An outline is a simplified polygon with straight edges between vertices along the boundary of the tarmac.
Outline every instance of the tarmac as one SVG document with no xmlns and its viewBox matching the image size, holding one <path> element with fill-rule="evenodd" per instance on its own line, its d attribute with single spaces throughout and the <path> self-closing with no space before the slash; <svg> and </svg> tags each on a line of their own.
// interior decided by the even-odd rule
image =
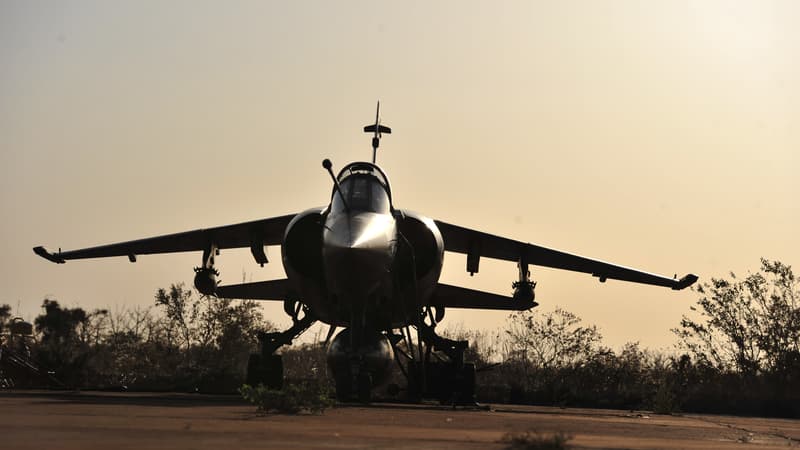
<svg viewBox="0 0 800 450">
<path fill-rule="evenodd" d="M 676 415 L 658 415 L 647 412 L 502 405 L 492 405 L 487 409 L 455 409 L 434 405 L 381 404 L 366 406 L 338 406 L 319 415 L 257 415 L 254 407 L 233 396 L 216 396 L 192 394 L 22 391 L 0 391 L 0 449 L 214 449 L 469 449 L 505 449 L 510 445 L 502 440 L 509 433 L 533 432 L 545 440 L 558 432 L 570 437 L 566 448 L 583 449 L 735 449 L 800 448 L 800 420 L 684 414 Z"/>
</svg>

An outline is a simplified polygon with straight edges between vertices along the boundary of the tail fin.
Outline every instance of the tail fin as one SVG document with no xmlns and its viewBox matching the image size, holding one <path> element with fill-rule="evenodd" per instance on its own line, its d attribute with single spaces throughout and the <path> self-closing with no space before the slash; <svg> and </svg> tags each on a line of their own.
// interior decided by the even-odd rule
<svg viewBox="0 0 800 450">
<path fill-rule="evenodd" d="M 377 103 L 375 123 L 364 127 L 364 132 L 369 133 L 373 133 L 372 143 L 373 153 L 373 157 L 372 159 L 373 165 L 376 161 L 376 155 L 380 142 L 381 135 L 384 133 L 391 134 L 391 128 L 384 126 L 380 124 L 380 117 L 379 113 L 380 109 L 380 100 Z"/>
</svg>

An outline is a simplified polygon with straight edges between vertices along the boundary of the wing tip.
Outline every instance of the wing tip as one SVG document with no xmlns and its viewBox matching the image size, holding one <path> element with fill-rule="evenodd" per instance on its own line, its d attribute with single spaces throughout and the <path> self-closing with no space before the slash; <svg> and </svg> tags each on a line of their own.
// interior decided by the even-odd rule
<svg viewBox="0 0 800 450">
<path fill-rule="evenodd" d="M 678 279 L 672 288 L 674 290 L 681 290 L 694 284 L 699 279 L 697 275 L 691 274 L 687 274 L 679 280 Z"/>
<path fill-rule="evenodd" d="M 54 263 L 63 264 L 67 261 L 59 256 L 61 254 L 53 254 L 49 252 L 42 246 L 38 246 L 33 248 L 34 253 L 43 258 Z"/>
</svg>

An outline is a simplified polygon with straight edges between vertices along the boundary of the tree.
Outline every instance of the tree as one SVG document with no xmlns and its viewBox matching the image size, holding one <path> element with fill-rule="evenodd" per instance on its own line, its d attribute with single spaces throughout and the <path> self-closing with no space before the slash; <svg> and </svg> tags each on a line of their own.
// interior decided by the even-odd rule
<svg viewBox="0 0 800 450">
<path fill-rule="evenodd" d="M 56 371 L 58 376 L 68 383 L 82 382 L 78 377 L 85 379 L 85 368 L 91 345 L 95 345 L 102 339 L 104 318 L 108 312 L 104 310 L 98 310 L 88 313 L 81 308 L 63 308 L 56 300 L 44 299 L 42 307 L 45 311 L 34 320 L 35 328 L 42 338 L 37 350 L 39 360 L 47 367 Z"/>
<path fill-rule="evenodd" d="M 560 308 L 552 312 L 537 314 L 533 310 L 514 312 L 509 318 L 509 325 L 506 331 L 509 341 L 512 357 L 519 358 L 541 368 L 554 368 L 570 366 L 585 360 L 592 355 L 601 341 L 602 336 L 595 325 L 587 327 L 580 326 L 581 320 L 578 316 Z"/>
<path fill-rule="evenodd" d="M 258 350 L 258 334 L 263 331 L 270 331 L 274 328 L 270 323 L 265 321 L 256 301 L 250 300 L 235 300 L 206 296 L 201 299 L 201 307 L 195 325 L 198 347 L 202 354 L 200 363 L 205 367 L 208 372 L 223 376 L 233 373 L 244 374 L 246 367 L 246 363 L 250 354 Z"/>
<path fill-rule="evenodd" d="M 11 318 L 11 308 L 9 304 L 0 305 L 0 333 L 4 332 Z"/>
<path fill-rule="evenodd" d="M 155 296 L 155 305 L 165 313 L 154 334 L 151 330 L 149 339 L 157 343 L 167 354 L 160 356 L 158 365 L 166 377 L 181 381 L 186 387 L 216 391 L 231 389 L 239 384 L 242 380 L 249 354 L 258 348 L 258 333 L 274 328 L 269 322 L 264 321 L 257 302 L 249 300 L 242 301 L 206 296 L 196 297 L 180 283 L 171 285 L 169 289 L 158 289 Z"/>
<path fill-rule="evenodd" d="M 167 342 L 167 347 L 180 347 L 185 346 L 186 350 L 190 349 L 192 344 L 193 332 L 191 328 L 192 323 L 196 320 L 199 313 L 199 303 L 192 298 L 192 291 L 184 288 L 184 283 L 179 283 L 170 285 L 169 291 L 159 287 L 155 296 L 155 304 L 164 308 L 166 317 L 165 337 Z"/>
<path fill-rule="evenodd" d="M 762 258 L 760 271 L 739 280 L 734 273 L 730 273 L 730 279 L 712 278 L 711 282 L 701 284 L 695 289 L 702 296 L 691 309 L 700 315 L 696 320 L 683 315 L 679 328 L 672 330 L 680 337 L 682 345 L 698 360 L 712 365 L 719 370 L 751 375 L 762 373 L 782 373 L 800 368 L 800 286 L 790 267 L 780 262 L 773 262 Z"/>
<path fill-rule="evenodd" d="M 475 363 L 476 367 L 480 368 L 488 366 L 493 363 L 499 358 L 498 353 L 497 343 L 500 339 L 500 330 L 493 333 L 484 331 L 466 328 L 462 322 L 457 324 L 448 326 L 442 334 L 453 340 L 463 340 L 468 341 L 469 345 L 465 352 L 465 361 Z"/>
</svg>

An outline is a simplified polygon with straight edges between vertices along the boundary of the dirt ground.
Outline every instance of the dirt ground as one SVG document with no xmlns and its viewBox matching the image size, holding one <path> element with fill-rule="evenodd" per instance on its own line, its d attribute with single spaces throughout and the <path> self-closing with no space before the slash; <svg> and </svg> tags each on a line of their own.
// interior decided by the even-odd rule
<svg viewBox="0 0 800 450">
<path fill-rule="evenodd" d="M 456 410 L 430 405 L 404 405 L 342 406 L 327 411 L 322 415 L 280 415 L 256 416 L 254 407 L 244 404 L 235 397 L 182 394 L 13 392 L 2 391 L 0 395 L 0 449 L 168 449 L 172 448 L 225 449 L 273 448 L 280 449 L 357 449 L 378 448 L 407 449 L 502 449 L 509 446 L 500 441 L 506 433 L 532 430 L 546 436 L 560 431 L 573 437 L 568 443 L 569 448 L 666 449 L 786 448 L 800 446 L 800 420 L 790 420 L 701 415 L 666 416 L 640 412 L 495 405 L 489 410 Z"/>
</svg>

